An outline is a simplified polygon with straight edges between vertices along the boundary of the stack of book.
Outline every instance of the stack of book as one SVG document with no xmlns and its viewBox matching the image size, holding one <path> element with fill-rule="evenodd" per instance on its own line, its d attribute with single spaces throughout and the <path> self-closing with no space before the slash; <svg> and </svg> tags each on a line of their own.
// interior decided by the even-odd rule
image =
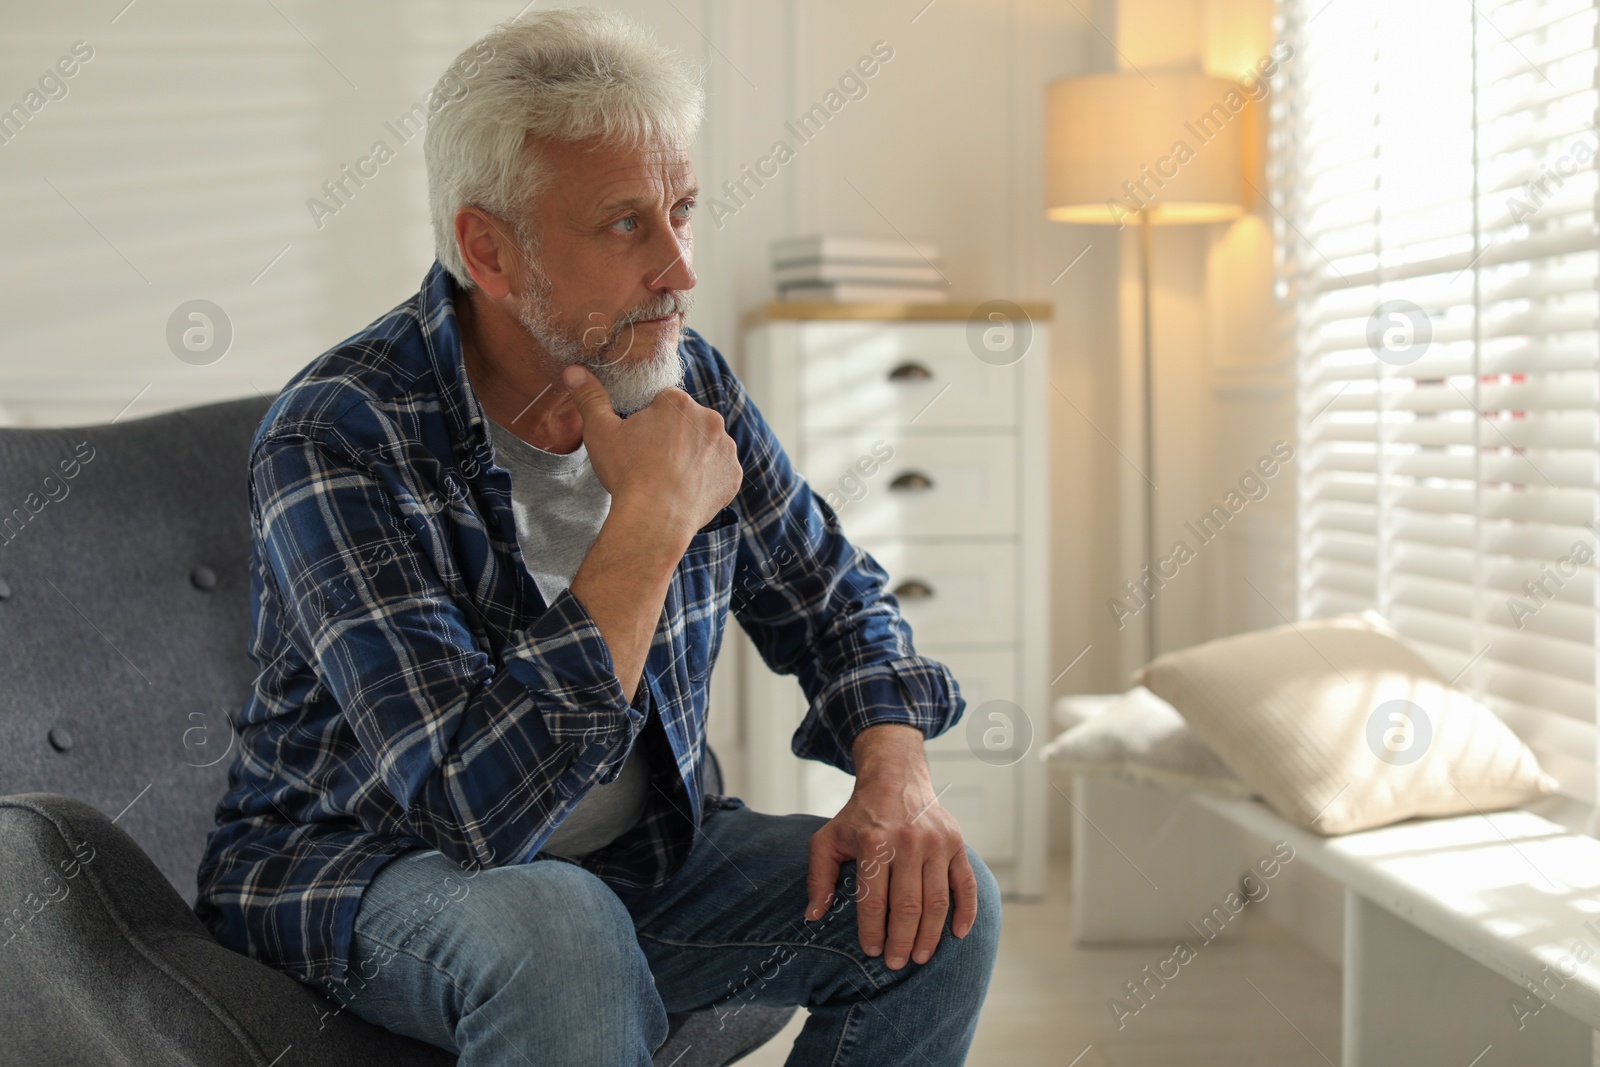
<svg viewBox="0 0 1600 1067">
<path fill-rule="evenodd" d="M 780 301 L 869 302 L 880 301 L 911 302 L 936 302 L 948 300 L 948 282 L 940 269 L 937 245 L 928 242 L 866 237 L 811 235 L 780 239 L 772 244 L 773 275 Z"/>
</svg>

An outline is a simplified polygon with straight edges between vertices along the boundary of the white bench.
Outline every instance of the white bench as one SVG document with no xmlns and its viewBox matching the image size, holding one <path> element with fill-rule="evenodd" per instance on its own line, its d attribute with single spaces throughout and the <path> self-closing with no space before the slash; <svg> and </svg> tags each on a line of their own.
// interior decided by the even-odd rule
<svg viewBox="0 0 1600 1067">
<path fill-rule="evenodd" d="M 1295 857 L 1266 881 L 1258 870 L 1256 895 L 1282 889 L 1302 864 L 1342 887 L 1342 1056 L 1344 1065 L 1524 1065 L 1542 1067 L 1589 1067 L 1597 1063 L 1594 1031 L 1600 1028 L 1600 842 L 1583 833 L 1591 808 L 1558 796 L 1521 810 L 1417 821 L 1331 838 L 1301 830 L 1258 802 L 1145 787 L 1108 774 L 1080 773 L 1074 776 L 1072 842 L 1076 937 L 1083 944 L 1195 942 L 1202 917 L 1216 916 L 1198 936 L 1237 931 L 1223 900 L 1241 901 L 1241 879 L 1257 850 L 1266 858 L 1276 842 L 1287 842 Z M 1068 720 L 1094 714 L 1117 697 L 1065 698 Z"/>
</svg>

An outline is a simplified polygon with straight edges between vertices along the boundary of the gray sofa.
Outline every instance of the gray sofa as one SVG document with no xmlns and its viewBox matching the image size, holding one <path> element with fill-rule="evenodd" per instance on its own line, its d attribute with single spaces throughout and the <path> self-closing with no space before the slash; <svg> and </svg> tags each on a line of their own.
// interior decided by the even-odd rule
<svg viewBox="0 0 1600 1067">
<path fill-rule="evenodd" d="M 104 426 L 0 430 L 0 1006 L 0 1062 L 10 1067 L 100 1065 L 444 1067 L 456 1061 L 450 1053 L 371 1025 L 311 987 L 217 943 L 193 912 L 199 857 L 232 761 L 233 723 L 254 675 L 246 650 L 249 534 L 244 476 L 247 447 L 269 401 L 249 398 Z M 731 1063 L 776 1034 L 794 1011 L 750 1006 L 722 1028 L 712 1012 L 672 1016 L 672 1034 L 654 1062 L 682 1067 Z M 713 756 L 708 789 L 721 790 Z"/>
</svg>

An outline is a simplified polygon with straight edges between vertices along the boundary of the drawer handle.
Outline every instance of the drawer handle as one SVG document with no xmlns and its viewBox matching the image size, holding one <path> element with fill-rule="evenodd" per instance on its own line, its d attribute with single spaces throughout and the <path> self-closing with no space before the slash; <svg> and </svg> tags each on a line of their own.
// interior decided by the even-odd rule
<svg viewBox="0 0 1600 1067">
<path fill-rule="evenodd" d="M 923 364 L 915 362 L 906 362 L 898 365 L 889 372 L 888 379 L 895 382 L 928 381 L 934 378 L 931 370 Z"/>
<path fill-rule="evenodd" d="M 898 598 L 906 600 L 924 600 L 931 599 L 934 595 L 934 590 L 929 584 L 917 579 L 909 579 L 900 583 L 893 588 L 892 593 Z"/>
<path fill-rule="evenodd" d="M 908 471 L 897 476 L 890 482 L 889 487 L 892 491 L 924 491 L 931 490 L 934 484 L 931 478 L 921 472 L 913 471 Z"/>
</svg>

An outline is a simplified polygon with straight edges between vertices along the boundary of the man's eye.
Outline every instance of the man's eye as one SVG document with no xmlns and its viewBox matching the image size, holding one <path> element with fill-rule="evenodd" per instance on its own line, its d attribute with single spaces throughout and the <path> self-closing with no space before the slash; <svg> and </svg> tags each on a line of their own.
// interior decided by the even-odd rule
<svg viewBox="0 0 1600 1067">
<path fill-rule="evenodd" d="M 683 219 L 689 218 L 696 203 L 692 198 L 679 204 L 675 211 L 682 211 L 681 215 L 676 216 Z"/>
<path fill-rule="evenodd" d="M 632 215 L 618 220 L 612 224 L 613 228 L 620 226 L 625 223 L 632 224 L 622 232 L 633 232 L 637 227 L 638 219 Z"/>
</svg>

